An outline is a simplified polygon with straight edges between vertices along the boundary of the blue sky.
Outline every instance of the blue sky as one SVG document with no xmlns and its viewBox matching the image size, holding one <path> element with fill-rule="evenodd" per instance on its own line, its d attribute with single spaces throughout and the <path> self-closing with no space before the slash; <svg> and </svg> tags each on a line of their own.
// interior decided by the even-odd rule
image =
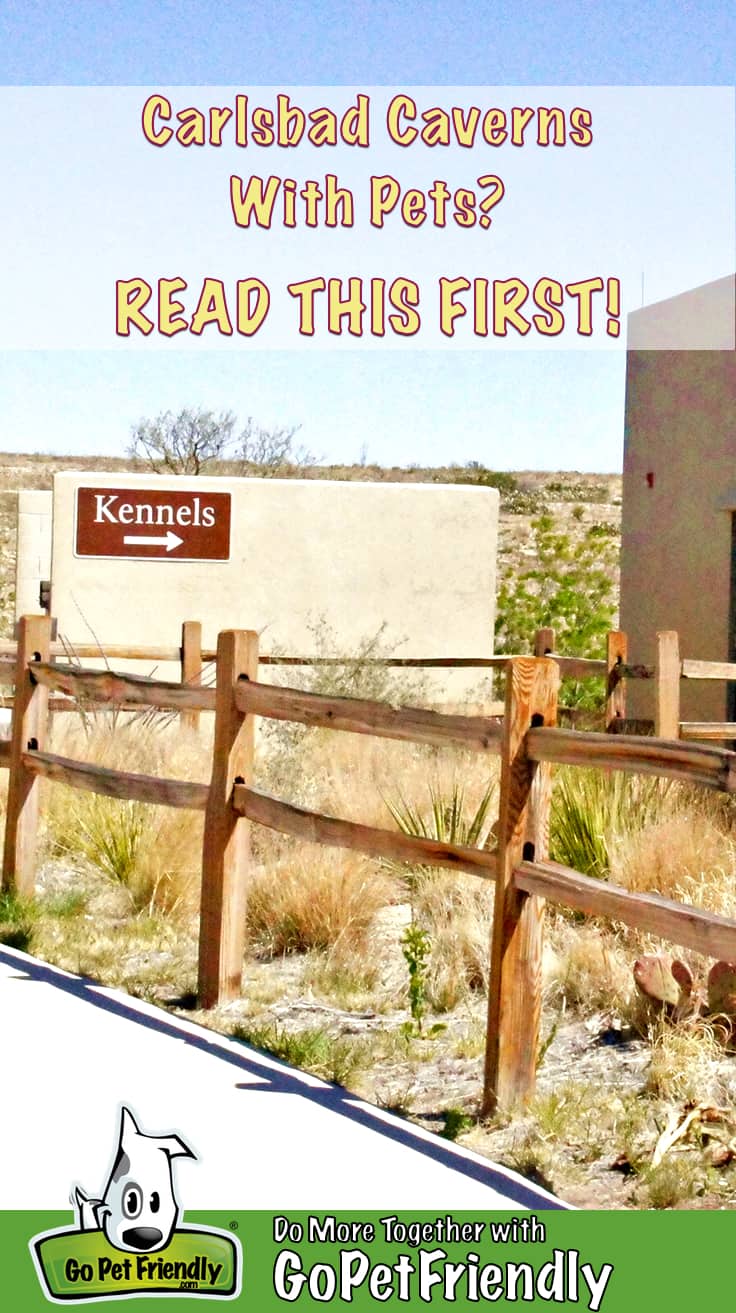
<svg viewBox="0 0 736 1313">
<path fill-rule="evenodd" d="M 582 4 L 395 3 L 348 4 L 113 3 L 0 3 L 0 83 L 8 85 L 231 85 L 236 87 L 318 85 L 730 85 L 735 81 L 736 7 L 731 3 Z M 497 468 L 567 468 L 609 470 L 620 469 L 623 433 L 624 363 L 622 354 L 599 352 L 484 353 L 298 352 L 140 352 L 120 354 L 106 351 L 0 352 L 1 449 L 117 454 L 124 448 L 131 426 L 139 417 L 186 405 L 231 409 L 265 424 L 301 424 L 301 441 L 324 459 L 351 461 L 365 451 L 369 460 L 399 464 L 478 460 Z"/>
</svg>

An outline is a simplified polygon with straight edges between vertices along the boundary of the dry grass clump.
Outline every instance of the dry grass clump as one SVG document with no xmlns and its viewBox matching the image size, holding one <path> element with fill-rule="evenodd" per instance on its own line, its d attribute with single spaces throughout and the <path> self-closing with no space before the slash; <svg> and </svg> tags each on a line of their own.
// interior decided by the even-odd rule
<svg viewBox="0 0 736 1313">
<path fill-rule="evenodd" d="M 612 878 L 629 890 L 654 892 L 729 917 L 736 916 L 736 841 L 706 810 L 691 805 L 687 810 L 681 810 L 656 822 L 637 835 L 619 839 L 612 867 Z"/>
<path fill-rule="evenodd" d="M 384 799 L 400 794 L 411 802 L 426 801 L 428 778 L 438 772 L 438 750 L 431 747 L 352 734 L 312 730 L 313 738 L 305 765 L 312 805 L 330 814 L 380 827 L 393 826 Z M 454 753 L 442 753 L 442 778 L 452 772 Z M 305 779 L 300 788 L 308 786 Z"/>
<path fill-rule="evenodd" d="M 494 891 L 493 885 L 474 876 L 439 871 L 422 875 L 416 879 L 413 895 L 413 918 L 429 933 L 430 953 L 425 985 L 427 1001 L 437 1011 L 451 1011 L 467 998 L 469 992 L 486 991 L 488 982 L 490 936 Z"/>
<path fill-rule="evenodd" d="M 545 956 L 545 985 L 550 993 L 561 996 L 567 1004 L 579 1007 L 583 1011 L 602 1010 L 624 1016 L 628 1014 L 635 994 L 631 958 L 618 937 L 610 932 L 591 924 L 572 924 L 562 916 L 548 922 L 549 951 Z"/>
<path fill-rule="evenodd" d="M 345 953 L 367 951 L 366 941 L 369 928 L 378 910 L 396 899 L 396 883 L 374 863 L 358 855 L 301 844 L 293 847 L 285 846 L 277 860 L 255 869 L 248 883 L 247 924 L 252 948 L 266 956 L 331 949 L 339 943 Z"/>
<path fill-rule="evenodd" d="M 355 947 L 341 937 L 331 949 L 314 953 L 304 963 L 302 983 L 309 992 L 346 1011 L 384 1012 L 397 1004 L 396 991 L 391 989 L 391 982 L 383 979 L 381 959 Z"/>
<path fill-rule="evenodd" d="M 719 801 L 664 782 L 634 779 L 624 791 L 614 784 L 617 775 L 595 772 L 570 773 L 561 772 L 555 804 L 557 808 L 557 838 L 564 832 L 569 850 L 563 859 L 578 868 L 637 892 L 650 892 L 727 917 L 736 917 L 736 848 L 732 812 Z M 645 934 L 625 927 L 614 928 L 605 919 L 584 923 L 562 911 L 548 921 L 550 950 L 548 962 L 551 989 L 582 1010 L 610 1010 L 645 1033 L 653 1014 L 633 985 L 632 970 L 636 957 L 661 950 L 660 942 Z M 694 955 L 674 950 L 689 961 Z M 560 830 L 561 818 L 567 828 Z"/>
<path fill-rule="evenodd" d="M 83 859 L 108 879 L 124 887 L 135 910 L 160 911 L 170 915 L 193 908 L 196 902 L 200 876 L 202 837 L 202 818 L 200 813 L 184 812 L 64 789 L 59 802 L 53 834 L 53 848 L 57 856 Z"/>
<path fill-rule="evenodd" d="M 196 900 L 201 870 L 202 813 L 153 806 L 129 800 L 104 797 L 54 784 L 46 786 L 43 813 L 47 848 L 53 856 L 73 861 L 79 858 L 127 891 L 134 909 L 172 913 L 190 909 Z M 108 767 L 160 776 L 206 779 L 209 771 L 208 754 L 195 735 L 183 735 L 175 725 L 173 733 L 146 728 L 130 721 L 116 727 L 103 726 L 86 735 L 78 724 L 62 726 L 53 747 L 63 755 Z"/>
<path fill-rule="evenodd" d="M 715 1172 L 700 1155 L 689 1154 L 669 1155 L 656 1167 L 650 1167 L 641 1173 L 641 1185 L 637 1193 L 637 1203 L 659 1210 L 686 1206 L 692 1199 L 705 1194 L 714 1186 Z"/>
<path fill-rule="evenodd" d="M 651 1060 L 647 1081 L 647 1091 L 653 1096 L 673 1102 L 687 1104 L 713 1098 L 723 1098 L 724 1094 L 719 1078 L 719 1069 L 723 1060 L 723 1047 L 715 1030 L 702 1021 L 674 1026 L 662 1020 L 650 1032 Z"/>
<path fill-rule="evenodd" d="M 55 717 L 53 721 L 52 750 L 61 755 L 117 769 L 182 779 L 208 781 L 211 769 L 211 736 L 207 732 L 207 721 L 203 720 L 203 731 L 199 733 L 182 728 L 177 718 L 165 713 L 144 716 L 101 713 L 79 719 L 71 714 Z"/>
</svg>

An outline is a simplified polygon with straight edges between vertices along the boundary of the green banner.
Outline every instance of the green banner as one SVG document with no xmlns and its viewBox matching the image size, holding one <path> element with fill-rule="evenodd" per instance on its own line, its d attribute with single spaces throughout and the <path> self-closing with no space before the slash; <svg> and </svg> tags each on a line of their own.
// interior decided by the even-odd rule
<svg viewBox="0 0 736 1313">
<path fill-rule="evenodd" d="M 111 1297 L 132 1299 L 134 1309 L 162 1313 L 196 1297 L 224 1298 L 258 1313 L 287 1308 L 352 1307 L 358 1310 L 528 1306 L 629 1313 L 644 1307 L 665 1307 L 668 1313 L 686 1313 L 731 1298 L 729 1256 L 735 1224 L 730 1212 L 630 1212 L 446 1213 L 426 1212 L 306 1213 L 285 1210 L 282 1214 L 259 1212 L 189 1214 L 165 1250 L 147 1255 L 132 1255 L 110 1247 L 100 1232 L 72 1232 L 69 1213 L 2 1212 L 2 1306 L 27 1313 L 48 1308 L 50 1301 L 104 1308 Z M 62 1227 L 64 1232 L 45 1236 L 39 1233 Z M 34 1253 L 47 1276 L 37 1270 Z M 242 1275 L 235 1270 L 242 1254 Z"/>
<path fill-rule="evenodd" d="M 239 1286 L 239 1247 L 228 1235 L 195 1228 L 179 1228 L 165 1249 L 150 1254 L 124 1252 L 111 1246 L 102 1231 L 82 1231 L 71 1229 L 37 1237 L 32 1244 L 41 1283 L 52 1300 L 65 1302 L 157 1293 L 182 1293 L 230 1297 L 237 1293 Z"/>
</svg>

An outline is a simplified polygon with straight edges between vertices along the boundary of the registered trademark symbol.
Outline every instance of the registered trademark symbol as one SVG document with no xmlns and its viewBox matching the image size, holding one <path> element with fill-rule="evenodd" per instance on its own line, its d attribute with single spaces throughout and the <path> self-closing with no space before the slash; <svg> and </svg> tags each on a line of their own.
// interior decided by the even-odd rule
<svg viewBox="0 0 736 1313">
<path fill-rule="evenodd" d="M 239 1228 L 239 1224 L 237 1220 L 231 1220 L 229 1223 L 229 1229 L 236 1232 Z"/>
</svg>

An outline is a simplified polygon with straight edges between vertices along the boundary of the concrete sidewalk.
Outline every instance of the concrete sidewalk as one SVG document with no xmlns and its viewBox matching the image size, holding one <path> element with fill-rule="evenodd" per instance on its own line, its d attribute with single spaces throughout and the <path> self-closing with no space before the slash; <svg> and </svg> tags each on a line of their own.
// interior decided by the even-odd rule
<svg viewBox="0 0 736 1313">
<path fill-rule="evenodd" d="M 128 996 L 58 970 L 13 949 L 0 946 L 0 1011 L 5 1059 L 0 1104 L 4 1137 L 0 1186 L 0 1209 L 67 1208 L 73 1184 L 94 1196 L 104 1184 L 115 1147 L 120 1104 L 131 1106 L 142 1129 L 150 1133 L 178 1132 L 197 1155 L 197 1161 L 178 1159 L 175 1170 L 184 1209 L 355 1210 L 563 1209 L 565 1204 L 509 1171 L 265 1055 Z"/>
</svg>

